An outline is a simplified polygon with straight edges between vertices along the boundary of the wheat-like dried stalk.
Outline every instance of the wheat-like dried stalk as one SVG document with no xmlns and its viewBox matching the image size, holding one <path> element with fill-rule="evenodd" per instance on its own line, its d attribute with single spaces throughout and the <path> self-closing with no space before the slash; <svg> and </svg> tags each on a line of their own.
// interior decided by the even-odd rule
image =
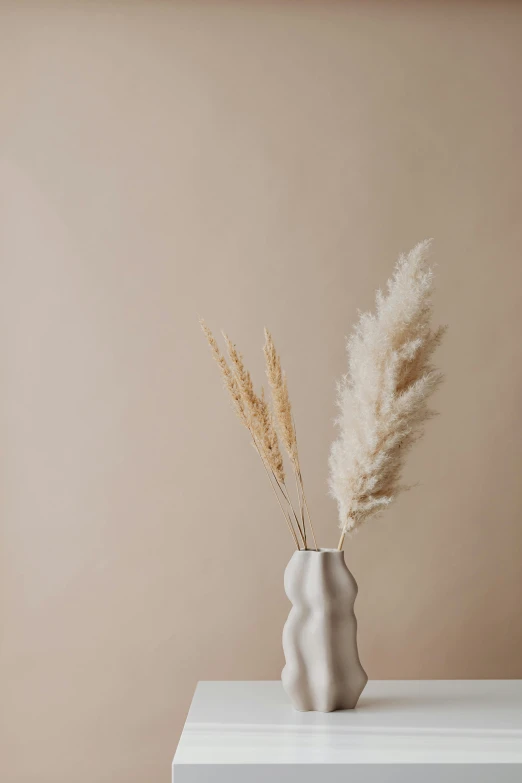
<svg viewBox="0 0 522 783">
<path fill-rule="evenodd" d="M 284 509 L 278 489 L 296 519 L 299 531 L 302 535 L 299 523 L 291 505 L 284 483 L 285 479 L 283 462 L 272 413 L 262 392 L 260 397 L 255 392 L 250 374 L 244 365 L 242 357 L 228 337 L 224 335 L 233 369 L 230 368 L 225 358 L 221 353 L 216 340 L 204 320 L 200 318 L 200 324 L 208 342 L 223 379 L 224 385 L 230 396 L 233 407 L 241 422 L 250 432 L 253 445 L 260 457 L 273 490 L 297 548 L 301 548 L 290 517 Z"/>
<path fill-rule="evenodd" d="M 283 459 L 279 444 L 273 413 L 265 397 L 263 388 L 258 399 L 258 412 L 259 430 L 264 452 L 267 456 L 267 460 L 277 479 L 281 484 L 285 484 L 285 475 Z"/>
<path fill-rule="evenodd" d="M 251 425 L 257 413 L 257 396 L 254 390 L 253 383 L 249 371 L 245 368 L 242 356 L 231 341 L 227 334 L 223 332 L 223 336 L 226 344 L 233 371 L 243 402 L 244 407 Z"/>
<path fill-rule="evenodd" d="M 218 345 L 211 331 L 204 320 L 200 317 L 199 321 L 201 328 L 206 337 L 214 358 L 219 368 L 223 381 L 224 387 L 229 393 L 233 408 L 241 422 L 249 430 L 249 425 L 240 389 L 238 385 L 237 381 L 229 367 L 225 358 L 221 353 Z"/>
<path fill-rule="evenodd" d="M 277 352 L 270 332 L 265 327 L 265 342 L 264 349 L 266 372 L 271 390 L 273 404 L 280 437 L 291 462 L 294 471 L 301 515 L 301 524 L 305 547 L 307 546 L 306 535 L 305 509 L 307 513 L 315 547 L 317 549 L 314 531 L 304 493 L 304 488 L 298 453 L 296 433 L 292 412 L 286 377 L 282 369 L 280 358 Z"/>
<path fill-rule="evenodd" d="M 259 397 L 255 392 L 250 374 L 244 365 L 242 356 L 227 335 L 223 333 L 235 378 L 239 387 L 244 407 L 249 423 L 255 445 L 263 459 L 270 469 L 288 506 L 290 512 L 294 517 L 297 527 L 305 548 L 307 548 L 305 525 L 303 520 L 300 522 L 294 509 L 285 482 L 283 462 L 271 412 L 264 398 Z"/>
<path fill-rule="evenodd" d="M 265 327 L 265 339 L 264 352 L 266 363 L 266 372 L 271 390 L 274 409 L 281 439 L 293 466 L 298 467 L 298 456 L 296 436 L 286 378 L 282 370 L 280 359 L 278 355 L 270 332 Z"/>
<path fill-rule="evenodd" d="M 378 292 L 376 300 L 376 314 L 362 314 L 347 347 L 349 370 L 338 386 L 339 436 L 332 446 L 330 458 L 330 491 L 338 503 L 342 546 L 346 532 L 356 527 L 391 503 L 404 488 L 399 482 L 405 457 L 414 442 L 423 435 L 423 423 L 433 415 L 427 404 L 428 399 L 441 382 L 443 376 L 431 364 L 432 355 L 442 338 L 446 328 L 431 329 L 433 272 L 426 264 L 431 241 L 419 243 L 407 256 L 400 257 L 385 294 Z"/>
<path fill-rule="evenodd" d="M 250 427 L 263 457 L 279 482 L 284 484 L 285 478 L 283 461 L 271 411 L 266 401 L 263 389 L 259 397 L 255 392 L 250 373 L 244 365 L 243 358 L 227 335 L 223 333 L 234 374 L 241 396 Z"/>
</svg>

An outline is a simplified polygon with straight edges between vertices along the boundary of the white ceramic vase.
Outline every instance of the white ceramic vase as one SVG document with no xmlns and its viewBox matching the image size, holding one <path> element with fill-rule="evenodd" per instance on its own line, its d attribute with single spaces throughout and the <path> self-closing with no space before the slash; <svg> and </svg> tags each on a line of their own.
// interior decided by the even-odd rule
<svg viewBox="0 0 522 783">
<path fill-rule="evenodd" d="M 354 578 L 346 566 L 343 552 L 336 550 L 307 550 L 294 552 L 285 571 L 284 582 L 286 594 L 293 605 L 283 630 L 283 647 L 286 664 L 282 673 L 282 685 L 296 710 L 327 712 L 355 707 L 368 679 L 359 659 L 356 636 L 357 624 L 354 612 L 354 604 L 358 589 Z"/>
</svg>

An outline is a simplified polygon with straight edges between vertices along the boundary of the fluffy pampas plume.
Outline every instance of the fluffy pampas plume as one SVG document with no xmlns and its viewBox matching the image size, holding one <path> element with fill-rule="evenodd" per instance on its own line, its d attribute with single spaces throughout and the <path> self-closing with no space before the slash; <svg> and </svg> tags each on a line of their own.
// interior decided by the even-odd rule
<svg viewBox="0 0 522 783">
<path fill-rule="evenodd" d="M 423 433 L 423 423 L 434 414 L 428 407 L 428 400 L 443 378 L 430 361 L 443 336 L 446 327 L 431 328 L 433 273 L 427 262 L 431 239 L 418 244 L 408 255 L 399 258 L 385 294 L 377 292 L 375 314 L 363 313 L 347 344 L 348 372 L 338 385 L 339 437 L 332 445 L 330 457 L 330 490 L 338 505 L 341 532 L 340 549 L 347 531 L 358 526 L 392 502 L 404 487 L 399 483 L 405 457 L 413 444 Z"/>
</svg>

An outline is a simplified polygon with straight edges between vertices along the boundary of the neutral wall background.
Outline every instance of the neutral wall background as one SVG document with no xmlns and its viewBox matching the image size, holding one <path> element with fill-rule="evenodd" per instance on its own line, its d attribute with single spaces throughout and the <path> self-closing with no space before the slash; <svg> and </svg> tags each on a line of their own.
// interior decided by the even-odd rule
<svg viewBox="0 0 522 783">
<path fill-rule="evenodd" d="M 337 541 L 335 505 L 326 494 L 327 454 L 333 436 L 334 382 L 344 370 L 344 342 L 359 309 L 371 308 L 375 289 L 386 280 L 398 253 L 433 235 L 438 266 L 437 318 L 451 327 L 438 359 L 448 378 L 435 403 L 441 412 L 408 465 L 407 479 L 420 485 L 347 543 L 347 560 L 357 579 L 360 654 L 371 678 L 522 678 L 521 369 L 522 4 L 499 2 L 375 2 L 7 3 L 0 5 L 2 320 L 1 779 L 7 783 L 138 783 L 169 780 L 171 759 L 197 679 L 278 678 L 282 664 L 280 632 L 288 610 L 281 575 L 293 548 L 252 449 L 230 410 L 196 322 L 199 313 L 234 336 L 261 384 L 263 324 L 271 326 L 285 361 L 298 424 L 306 487 L 322 545 Z"/>
</svg>

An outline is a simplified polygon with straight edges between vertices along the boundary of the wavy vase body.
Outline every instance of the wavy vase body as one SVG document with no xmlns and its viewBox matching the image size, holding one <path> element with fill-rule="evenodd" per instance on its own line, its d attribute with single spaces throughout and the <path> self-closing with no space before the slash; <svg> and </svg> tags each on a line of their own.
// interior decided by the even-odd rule
<svg viewBox="0 0 522 783">
<path fill-rule="evenodd" d="M 354 612 L 354 604 L 358 589 L 354 578 L 345 564 L 343 552 L 337 550 L 295 551 L 289 562 L 284 575 L 285 592 L 293 605 L 283 630 L 283 647 L 286 664 L 282 673 L 282 685 L 296 710 L 327 712 L 355 707 L 368 679 L 359 659 L 357 644 L 357 623 Z"/>
</svg>

